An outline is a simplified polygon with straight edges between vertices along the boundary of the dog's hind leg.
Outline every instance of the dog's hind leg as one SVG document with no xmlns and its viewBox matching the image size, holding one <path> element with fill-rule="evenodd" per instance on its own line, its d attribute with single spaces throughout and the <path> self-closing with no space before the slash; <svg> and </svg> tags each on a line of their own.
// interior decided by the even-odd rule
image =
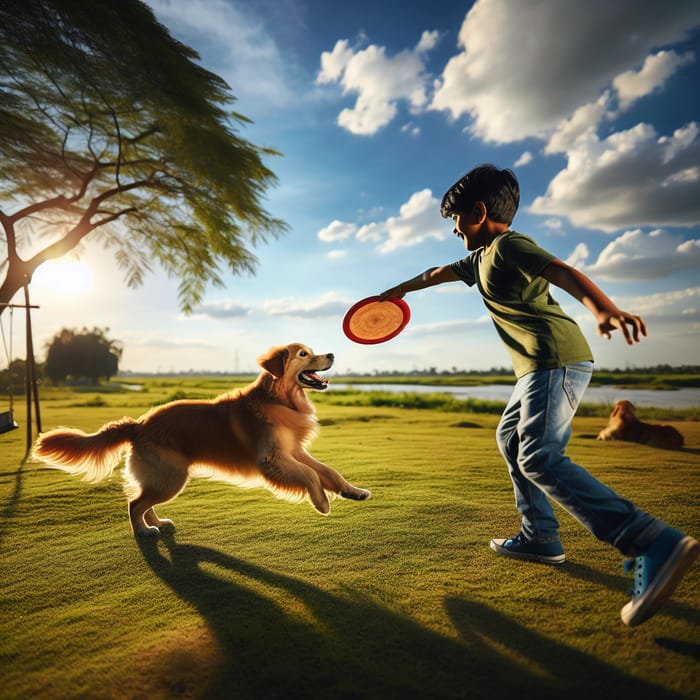
<svg viewBox="0 0 700 700">
<path fill-rule="evenodd" d="M 140 536 L 145 535 L 158 535 L 160 531 L 157 525 L 149 523 L 146 517 L 146 513 L 154 513 L 152 506 L 159 501 L 147 492 L 142 492 L 138 497 L 130 501 L 128 505 L 129 511 L 129 517 L 134 535 Z"/>
<path fill-rule="evenodd" d="M 147 525 L 156 527 L 160 530 L 165 529 L 174 529 L 174 522 L 170 519 L 158 517 L 153 507 L 152 507 L 144 513 L 144 519 Z"/>
<path fill-rule="evenodd" d="M 158 535 L 161 527 L 173 528 L 174 524 L 171 520 L 161 519 L 155 513 L 154 506 L 171 500 L 177 496 L 186 485 L 188 478 L 187 468 L 185 464 L 180 465 L 165 461 L 161 455 L 151 452 L 146 459 L 143 454 L 132 452 L 128 459 L 125 474 L 127 481 L 125 489 L 129 497 L 129 516 L 134 535 Z"/>
</svg>

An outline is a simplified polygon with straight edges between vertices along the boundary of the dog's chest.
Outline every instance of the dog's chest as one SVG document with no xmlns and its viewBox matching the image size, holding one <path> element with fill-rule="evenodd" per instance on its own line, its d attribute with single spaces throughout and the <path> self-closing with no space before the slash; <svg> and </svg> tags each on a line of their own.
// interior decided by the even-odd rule
<svg viewBox="0 0 700 700">
<path fill-rule="evenodd" d="M 278 415 L 278 419 L 272 423 L 272 429 L 275 443 L 280 450 L 288 452 L 294 452 L 300 445 L 307 444 L 316 436 L 318 429 L 318 424 L 314 415 L 299 414 L 298 412 L 291 411 L 287 414 L 285 410 L 282 415 Z"/>
</svg>

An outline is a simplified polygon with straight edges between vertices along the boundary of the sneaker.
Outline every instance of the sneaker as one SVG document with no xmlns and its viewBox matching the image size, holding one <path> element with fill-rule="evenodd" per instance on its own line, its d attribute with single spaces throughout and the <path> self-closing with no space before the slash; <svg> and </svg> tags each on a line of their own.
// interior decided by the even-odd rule
<svg viewBox="0 0 700 700">
<path fill-rule="evenodd" d="M 562 564 L 565 560 L 563 546 L 559 540 L 544 542 L 540 542 L 536 540 L 527 540 L 522 532 L 511 539 L 491 539 L 490 548 L 495 552 L 503 556 L 542 563 L 553 564 Z"/>
<path fill-rule="evenodd" d="M 641 556 L 625 561 L 625 572 L 630 573 L 633 569 L 635 580 L 631 594 L 633 599 L 621 609 L 621 618 L 626 625 L 633 626 L 640 624 L 652 616 L 666 599 L 670 597 L 684 575 L 700 551 L 700 544 L 694 539 L 669 526 L 662 532 Z"/>
</svg>

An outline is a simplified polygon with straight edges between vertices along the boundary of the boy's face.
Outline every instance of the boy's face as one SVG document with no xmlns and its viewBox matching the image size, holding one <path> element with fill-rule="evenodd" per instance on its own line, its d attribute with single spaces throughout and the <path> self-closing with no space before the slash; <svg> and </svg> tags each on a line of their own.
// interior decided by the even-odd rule
<svg viewBox="0 0 700 700">
<path fill-rule="evenodd" d="M 472 207 L 471 212 L 455 212 L 452 216 L 455 225 L 454 232 L 457 236 L 463 240 L 465 247 L 468 251 L 473 251 L 486 246 L 490 243 L 490 239 L 487 228 L 484 225 L 486 218 L 486 211 L 483 203 L 479 202 Z"/>
</svg>

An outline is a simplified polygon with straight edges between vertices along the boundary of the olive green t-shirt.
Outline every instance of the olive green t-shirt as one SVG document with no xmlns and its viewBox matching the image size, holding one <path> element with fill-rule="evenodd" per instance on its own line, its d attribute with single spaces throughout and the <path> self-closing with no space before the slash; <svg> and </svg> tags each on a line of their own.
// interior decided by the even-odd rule
<svg viewBox="0 0 700 700">
<path fill-rule="evenodd" d="M 550 293 L 549 282 L 540 274 L 556 256 L 539 247 L 531 238 L 513 231 L 507 231 L 496 238 L 488 247 L 478 249 L 465 258 L 452 264 L 451 269 L 469 286 L 476 284 L 498 333 L 510 353 L 515 373 L 519 377 L 536 370 L 552 369 L 579 362 L 592 361 L 592 352 L 577 323 L 565 313 Z"/>
</svg>

